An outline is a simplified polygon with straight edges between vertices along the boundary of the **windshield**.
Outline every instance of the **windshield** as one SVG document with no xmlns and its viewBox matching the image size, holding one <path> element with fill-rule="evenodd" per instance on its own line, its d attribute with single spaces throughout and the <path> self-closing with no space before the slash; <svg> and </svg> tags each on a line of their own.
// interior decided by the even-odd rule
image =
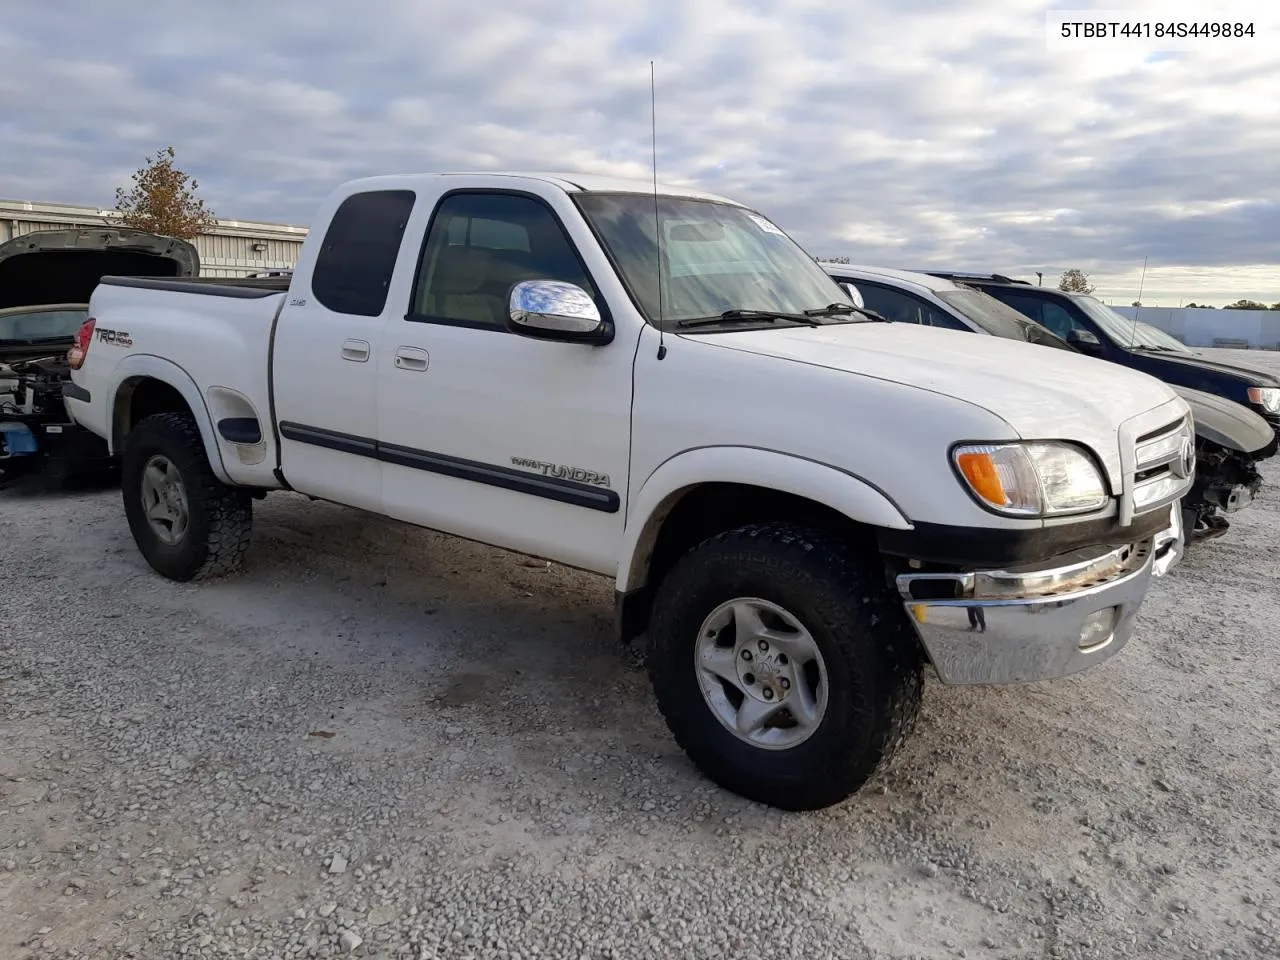
<svg viewBox="0 0 1280 960">
<path fill-rule="evenodd" d="M 963 289 L 950 291 L 935 291 L 937 296 L 989 334 L 1002 338 L 1027 341 L 1067 349 L 1073 349 L 1063 340 L 1031 321 L 1015 309 L 976 289 Z"/>
<path fill-rule="evenodd" d="M 0 314 L 0 341 L 15 341 L 23 343 L 57 338 L 64 339 L 73 339 L 87 316 L 87 309 L 74 310 L 33 311 Z"/>
<path fill-rule="evenodd" d="M 591 224 L 648 321 L 654 324 L 720 316 L 727 311 L 772 311 L 794 314 L 826 308 L 834 303 L 851 304 L 849 296 L 800 247 L 766 218 L 745 209 L 721 202 L 669 197 L 657 198 L 644 194 L 589 193 L 575 195 L 581 211 Z M 662 262 L 659 270 L 655 221 L 662 223 Z M 663 306 L 659 312 L 659 287 Z"/>
<path fill-rule="evenodd" d="M 1120 346 L 1132 349 L 1154 349 L 1185 353 L 1192 352 L 1177 340 L 1146 324 L 1125 317 L 1091 296 L 1077 295 L 1073 298 L 1089 317 L 1099 324 L 1107 335 Z"/>
<path fill-rule="evenodd" d="M 1137 325 L 1137 338 L 1143 342 L 1138 345 L 1149 345 L 1158 349 L 1163 347 L 1169 351 L 1188 354 L 1193 354 L 1192 350 L 1171 335 L 1147 323 L 1139 321 Z"/>
</svg>

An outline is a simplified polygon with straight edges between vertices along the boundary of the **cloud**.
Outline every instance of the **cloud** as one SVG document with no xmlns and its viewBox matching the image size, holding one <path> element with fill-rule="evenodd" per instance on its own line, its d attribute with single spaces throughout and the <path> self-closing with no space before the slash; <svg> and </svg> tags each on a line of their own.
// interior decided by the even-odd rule
<svg viewBox="0 0 1280 960">
<path fill-rule="evenodd" d="M 1280 183 L 1274 175 L 1280 132 L 1273 122 L 1280 27 L 1261 22 L 1253 40 L 1204 42 L 1195 50 L 1161 54 L 1115 42 L 1051 49 L 1045 42 L 1045 5 L 1017 0 L 851 4 L 828 0 L 654 0 L 648 4 L 507 0 L 489 4 L 452 0 L 335 0 L 321 8 L 292 0 L 169 3 L 162 18 L 149 9 L 77 1 L 9 0 L 1 26 L 0 195 L 108 206 L 118 185 L 155 149 L 170 144 L 222 216 L 305 223 L 325 193 L 344 178 L 380 173 L 446 169 L 555 169 L 645 177 L 649 174 L 649 59 L 658 63 L 659 176 L 730 195 L 760 208 L 815 253 L 889 265 L 985 269 L 1051 278 L 1072 265 L 1088 270 L 1102 293 L 1126 302 L 1136 296 L 1142 257 L 1149 257 L 1144 301 L 1280 299 Z"/>
</svg>

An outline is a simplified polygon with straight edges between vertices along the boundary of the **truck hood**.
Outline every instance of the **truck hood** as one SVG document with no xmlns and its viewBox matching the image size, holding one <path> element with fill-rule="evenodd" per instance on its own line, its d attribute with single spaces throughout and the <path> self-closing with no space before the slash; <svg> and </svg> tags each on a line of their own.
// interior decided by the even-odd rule
<svg viewBox="0 0 1280 960">
<path fill-rule="evenodd" d="M 967 401 L 1002 419 L 1022 438 L 1067 439 L 1087 444 L 1109 464 L 1116 462 L 1120 424 L 1177 398 L 1171 388 L 1153 377 L 1077 353 L 993 337 L 974 337 L 972 333 L 897 323 L 857 322 L 809 327 L 794 327 L 698 335 L 705 343 L 894 382 Z M 873 411 L 849 411 L 856 415 L 874 415 Z"/>
<path fill-rule="evenodd" d="M 1191 409 L 1197 436 L 1231 450 L 1263 459 L 1273 454 L 1276 437 L 1275 431 L 1263 417 L 1243 405 L 1217 395 L 1175 385 L 1174 391 L 1185 400 Z"/>
<path fill-rule="evenodd" d="M 186 241 L 121 227 L 98 227 L 38 231 L 14 238 L 0 245 L 0 308 L 74 302 L 87 303 L 93 290 L 104 275 L 163 277 L 195 277 L 200 269 L 199 254 L 194 246 Z"/>
<path fill-rule="evenodd" d="M 1139 354 L 1158 365 L 1169 365 L 1179 368 L 1185 368 L 1188 374 L 1197 368 L 1223 375 L 1234 375 L 1251 386 L 1280 387 L 1280 378 L 1273 373 L 1243 364 L 1207 358 L 1198 352 L 1190 356 L 1183 354 L 1144 351 Z"/>
</svg>

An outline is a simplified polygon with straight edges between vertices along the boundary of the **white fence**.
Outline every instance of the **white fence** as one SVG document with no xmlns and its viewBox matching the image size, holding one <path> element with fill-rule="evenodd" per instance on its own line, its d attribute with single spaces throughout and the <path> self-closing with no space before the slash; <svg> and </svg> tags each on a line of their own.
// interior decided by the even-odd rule
<svg viewBox="0 0 1280 960">
<path fill-rule="evenodd" d="M 1113 306 L 1115 311 L 1129 318 L 1135 318 L 1163 330 L 1192 347 L 1226 347 L 1230 348 L 1280 350 L 1280 311 L 1234 310 L 1199 308 L 1180 308 Z"/>
</svg>

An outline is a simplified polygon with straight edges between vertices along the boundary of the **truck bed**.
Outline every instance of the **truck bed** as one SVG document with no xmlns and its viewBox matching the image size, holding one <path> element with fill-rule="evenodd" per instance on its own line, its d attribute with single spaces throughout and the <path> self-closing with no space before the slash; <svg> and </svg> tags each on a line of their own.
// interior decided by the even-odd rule
<svg viewBox="0 0 1280 960">
<path fill-rule="evenodd" d="M 188 407 L 202 409 L 210 424 L 259 416 L 264 441 L 249 452 L 211 429 L 205 441 L 215 462 L 225 466 L 225 479 L 266 489 L 278 486 L 269 420 L 271 375 L 268 366 L 272 323 L 288 294 L 289 277 L 219 278 L 204 279 L 113 276 L 102 279 L 91 297 L 90 312 L 96 322 L 82 375 L 84 391 L 91 397 L 77 421 L 107 439 L 114 435 L 113 409 L 122 404 L 123 416 L 129 417 L 136 384 L 158 379 L 179 392 Z M 181 367 L 167 358 L 182 355 Z"/>
<path fill-rule="evenodd" d="M 101 283 L 107 285 L 204 295 L 248 299 L 261 298 L 289 290 L 290 276 L 239 278 L 189 278 L 179 279 L 121 276 L 102 277 Z"/>
</svg>

